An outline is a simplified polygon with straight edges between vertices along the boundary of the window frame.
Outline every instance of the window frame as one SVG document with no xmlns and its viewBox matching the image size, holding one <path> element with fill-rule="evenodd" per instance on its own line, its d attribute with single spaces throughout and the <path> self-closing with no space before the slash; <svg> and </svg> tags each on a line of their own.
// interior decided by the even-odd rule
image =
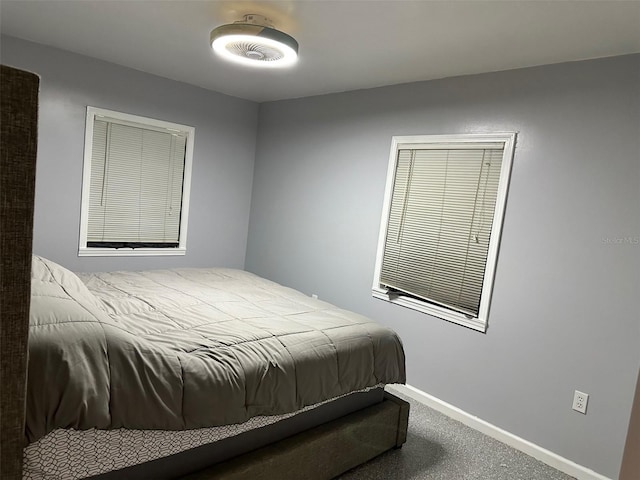
<svg viewBox="0 0 640 480">
<path fill-rule="evenodd" d="M 165 121 L 91 106 L 87 106 L 85 133 L 80 223 L 78 256 L 181 256 L 186 254 L 186 250 L 189 204 L 191 184 L 192 163 L 194 147 L 195 128 L 190 126 Z M 87 246 L 90 199 L 91 169 L 92 159 L 94 124 L 96 117 L 104 117 L 118 121 L 125 125 L 148 126 L 150 130 L 171 130 L 186 134 L 186 142 L 181 201 L 181 212 L 178 248 L 157 248 L 143 247 L 139 248 L 125 247 L 120 248 L 94 247 Z"/>
<path fill-rule="evenodd" d="M 427 135 L 393 136 L 392 138 L 378 242 L 372 290 L 373 297 L 380 299 L 452 322 L 485 333 L 488 326 L 488 319 L 504 216 L 516 141 L 517 132 L 497 132 L 495 133 L 483 133 L 440 135 Z M 396 166 L 400 149 L 418 149 L 420 145 L 427 145 L 431 148 L 435 145 L 441 145 L 445 148 L 455 149 L 455 147 L 467 144 L 483 144 L 502 143 L 504 148 L 496 201 L 481 293 L 479 311 L 477 317 L 471 316 L 437 304 L 399 293 L 389 294 L 388 289 L 381 287 L 380 279 L 395 179 Z"/>
</svg>

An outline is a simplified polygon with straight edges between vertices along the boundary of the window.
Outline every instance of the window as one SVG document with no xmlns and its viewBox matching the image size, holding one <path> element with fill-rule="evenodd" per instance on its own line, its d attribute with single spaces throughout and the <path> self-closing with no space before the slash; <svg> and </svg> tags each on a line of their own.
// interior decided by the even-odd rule
<svg viewBox="0 0 640 480">
<path fill-rule="evenodd" d="M 87 111 L 79 251 L 79 256 L 140 255 L 184 255 L 186 251 L 187 218 L 194 136 L 194 128 L 186 126 L 87 106 Z"/>
<path fill-rule="evenodd" d="M 486 331 L 490 299 L 516 133 L 484 134 L 393 137 L 373 287 L 373 296 L 481 331 Z"/>
</svg>

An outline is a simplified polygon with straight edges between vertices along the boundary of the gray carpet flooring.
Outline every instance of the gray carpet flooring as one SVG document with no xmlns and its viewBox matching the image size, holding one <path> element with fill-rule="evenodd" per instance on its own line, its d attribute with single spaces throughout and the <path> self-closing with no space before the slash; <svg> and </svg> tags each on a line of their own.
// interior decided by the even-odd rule
<svg viewBox="0 0 640 480">
<path fill-rule="evenodd" d="M 529 456 L 460 423 L 414 400 L 393 392 L 411 403 L 407 443 L 400 449 L 390 451 L 338 477 L 341 480 L 483 480 L 568 480 L 574 479 Z"/>
</svg>

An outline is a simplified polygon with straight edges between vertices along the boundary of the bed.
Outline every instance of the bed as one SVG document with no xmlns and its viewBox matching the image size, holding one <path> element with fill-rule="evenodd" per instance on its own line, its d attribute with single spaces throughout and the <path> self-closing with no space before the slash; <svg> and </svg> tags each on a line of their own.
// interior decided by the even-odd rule
<svg viewBox="0 0 640 480">
<path fill-rule="evenodd" d="M 392 331 L 360 315 L 339 308 L 244 271 L 218 268 L 75 274 L 46 259 L 34 255 L 32 262 L 32 288 L 29 341 L 28 387 L 25 432 L 29 445 L 24 449 L 23 479 L 105 478 L 331 478 L 388 449 L 401 446 L 406 438 L 408 404 L 384 392 L 383 385 L 405 382 L 404 354 L 399 337 Z"/>
</svg>

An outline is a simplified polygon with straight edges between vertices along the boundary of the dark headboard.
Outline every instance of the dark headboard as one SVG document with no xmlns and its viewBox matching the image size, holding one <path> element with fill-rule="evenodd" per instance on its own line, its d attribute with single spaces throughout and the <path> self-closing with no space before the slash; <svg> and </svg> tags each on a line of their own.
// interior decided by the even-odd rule
<svg viewBox="0 0 640 480">
<path fill-rule="evenodd" d="M 1 255 L 0 274 L 0 467 L 0 478 L 8 480 L 22 479 L 22 452 L 24 445 L 24 423 L 30 290 L 36 151 L 37 147 L 37 122 L 39 79 L 37 75 L 1 65 L 0 78 L 0 132 L 0 251 Z"/>
</svg>

